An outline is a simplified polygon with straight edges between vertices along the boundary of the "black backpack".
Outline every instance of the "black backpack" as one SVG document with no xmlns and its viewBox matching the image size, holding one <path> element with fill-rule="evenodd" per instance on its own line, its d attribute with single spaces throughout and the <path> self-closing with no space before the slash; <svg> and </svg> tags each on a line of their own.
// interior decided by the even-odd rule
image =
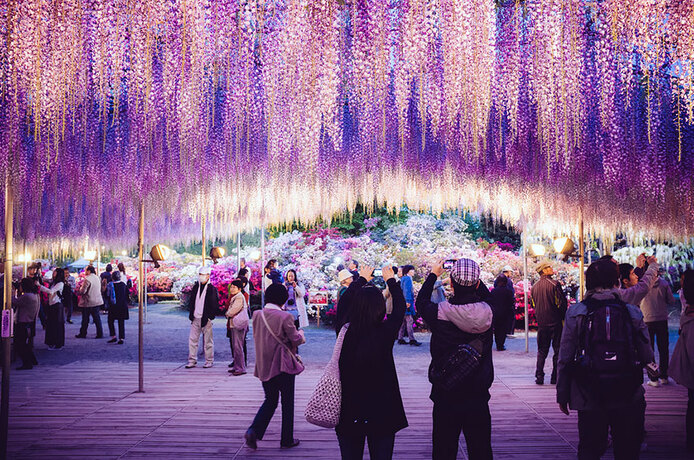
<svg viewBox="0 0 694 460">
<path fill-rule="evenodd" d="M 627 305 L 616 296 L 612 299 L 598 300 L 590 298 L 583 301 L 588 311 L 579 328 L 579 344 L 574 363 L 574 376 L 580 383 L 598 397 L 601 402 L 608 403 L 630 401 L 636 390 L 643 382 L 643 365 L 639 362 L 636 344 L 636 332 Z"/>
</svg>

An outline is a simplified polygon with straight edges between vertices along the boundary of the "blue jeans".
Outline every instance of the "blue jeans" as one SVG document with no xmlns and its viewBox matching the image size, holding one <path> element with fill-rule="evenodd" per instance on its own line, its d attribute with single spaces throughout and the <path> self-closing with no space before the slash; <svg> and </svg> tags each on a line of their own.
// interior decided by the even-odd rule
<svg viewBox="0 0 694 460">
<path fill-rule="evenodd" d="M 378 437 L 363 434 L 354 436 L 350 435 L 337 435 L 340 448 L 342 460 L 363 460 L 365 440 L 368 442 L 369 455 L 372 460 L 388 460 L 392 459 L 394 446 L 395 434 Z"/>
<path fill-rule="evenodd" d="M 80 336 L 86 336 L 89 323 L 89 317 L 91 316 L 96 327 L 97 337 L 103 337 L 103 330 L 101 321 L 100 316 L 100 309 L 104 306 L 95 306 L 93 307 L 88 307 L 82 308 L 82 316 L 80 332 Z"/>
<path fill-rule="evenodd" d="M 258 411 L 249 429 L 256 435 L 258 439 L 262 440 L 268 425 L 278 405 L 280 394 L 282 398 L 282 416 L 281 445 L 291 445 L 294 439 L 293 434 L 294 409 L 295 375 L 285 373 L 281 373 L 267 381 L 262 383 L 265 394 L 265 399 Z"/>
</svg>

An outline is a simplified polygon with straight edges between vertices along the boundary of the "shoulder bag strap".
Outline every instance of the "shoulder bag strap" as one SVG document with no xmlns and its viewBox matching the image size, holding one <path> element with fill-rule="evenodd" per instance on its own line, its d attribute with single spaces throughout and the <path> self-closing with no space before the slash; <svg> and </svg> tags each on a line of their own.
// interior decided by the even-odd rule
<svg viewBox="0 0 694 460">
<path fill-rule="evenodd" d="M 268 330 L 275 340 L 287 350 L 296 361 L 300 361 L 294 352 L 283 342 L 282 342 L 272 330 L 268 323 L 266 318 L 265 317 L 265 312 L 261 310 L 260 314 Z"/>
<path fill-rule="evenodd" d="M 339 361 L 342 347 L 345 335 L 349 326 L 349 323 L 346 323 L 342 328 L 339 333 L 335 344 L 332 356 L 330 362 L 337 364 Z"/>
</svg>

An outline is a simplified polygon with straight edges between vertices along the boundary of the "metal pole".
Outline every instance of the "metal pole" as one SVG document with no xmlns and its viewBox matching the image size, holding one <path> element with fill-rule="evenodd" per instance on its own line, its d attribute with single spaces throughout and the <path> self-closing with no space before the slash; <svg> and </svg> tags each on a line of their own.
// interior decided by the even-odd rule
<svg viewBox="0 0 694 460">
<path fill-rule="evenodd" d="M 261 307 L 264 307 L 265 303 L 265 294 L 264 283 L 265 277 L 264 268 L 266 263 L 265 260 L 265 224 L 263 223 L 261 230 L 261 269 L 260 267 L 261 273 Z"/>
<path fill-rule="evenodd" d="M 27 249 L 26 240 L 24 240 L 23 245 L 23 256 L 24 262 L 23 273 L 23 277 L 26 277 L 28 269 L 28 264 Z"/>
<path fill-rule="evenodd" d="M 9 181 L 9 175 L 5 175 L 5 247 L 4 278 L 3 317 L 12 312 L 12 277 L 13 255 L 13 193 Z M 3 459 L 7 458 L 7 449 L 9 418 L 9 389 L 10 381 L 11 337 L 2 337 L 2 353 L 3 357 L 1 398 L 0 405 L 0 457 Z"/>
<path fill-rule="evenodd" d="M 98 241 L 97 243 L 97 266 L 96 268 L 97 272 L 97 276 L 100 276 L 100 247 Z M 51 251 L 52 253 L 52 250 Z"/>
<path fill-rule="evenodd" d="M 240 229 L 241 228 L 237 229 L 237 242 L 236 240 L 237 246 L 237 261 L 236 259 L 237 275 L 240 268 L 240 262 L 241 238 L 241 234 Z M 250 280 L 250 275 L 249 278 Z"/>
<path fill-rule="evenodd" d="M 529 284 L 528 275 L 527 252 L 527 240 L 526 231 L 523 231 L 522 235 L 523 247 L 522 245 L 523 261 L 524 283 L 524 308 L 525 330 L 525 348 L 526 354 L 529 350 L 529 321 L 528 314 L 529 316 L 528 307 L 528 282 Z"/>
<path fill-rule="evenodd" d="M 582 211 L 583 210 L 579 209 L 579 300 L 582 301 L 584 297 L 585 287 L 585 275 L 584 258 L 585 252 L 584 229 Z"/>
<path fill-rule="evenodd" d="M 206 229 L 206 225 L 205 216 L 203 216 L 201 225 L 202 229 L 202 264 L 203 268 L 205 266 L 206 252 L 206 237 L 205 233 Z"/>
<path fill-rule="evenodd" d="M 139 303 L 138 310 L 138 392 L 144 392 L 144 379 L 143 348 L 144 340 L 143 333 L 143 321 L 144 305 L 143 307 L 146 280 L 144 277 L 144 264 L 143 260 L 144 254 L 143 246 L 144 242 L 144 203 L 142 200 L 140 210 L 138 240 L 138 274 L 139 278 L 138 289 L 138 299 Z"/>
</svg>

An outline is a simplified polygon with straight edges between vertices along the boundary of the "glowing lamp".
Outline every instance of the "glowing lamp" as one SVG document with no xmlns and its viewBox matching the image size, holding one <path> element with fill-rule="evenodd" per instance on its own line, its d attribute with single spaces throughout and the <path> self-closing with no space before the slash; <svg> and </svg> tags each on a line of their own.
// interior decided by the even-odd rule
<svg viewBox="0 0 694 460">
<path fill-rule="evenodd" d="M 159 268 L 160 266 L 158 262 L 164 260 L 165 260 L 169 257 L 171 250 L 167 246 L 160 244 L 156 244 L 158 245 L 153 246 L 149 254 L 153 263 L 155 268 Z"/>
<path fill-rule="evenodd" d="M 529 251 L 532 256 L 539 257 L 544 256 L 546 252 L 546 250 L 544 246 L 540 244 L 531 244 L 530 247 L 530 251 Z"/>
<path fill-rule="evenodd" d="M 220 258 L 224 257 L 225 253 L 225 249 L 222 247 L 212 247 L 209 254 L 210 259 L 212 259 L 213 263 L 216 264 L 219 258 Z"/>
<path fill-rule="evenodd" d="M 575 249 L 575 245 L 571 239 L 567 237 L 562 237 L 554 240 L 553 245 L 555 252 L 566 255 L 569 255 L 573 253 Z"/>
<path fill-rule="evenodd" d="M 253 250 L 249 255 L 249 256 L 251 259 L 256 261 L 260 259 L 261 255 L 259 250 Z"/>
<path fill-rule="evenodd" d="M 31 254 L 27 253 L 23 253 L 25 254 L 18 254 L 17 261 L 17 262 L 22 263 L 31 261 Z"/>
<path fill-rule="evenodd" d="M 83 258 L 87 260 L 92 261 L 96 259 L 97 255 L 97 251 L 95 250 L 85 250 L 83 254 Z"/>
</svg>

